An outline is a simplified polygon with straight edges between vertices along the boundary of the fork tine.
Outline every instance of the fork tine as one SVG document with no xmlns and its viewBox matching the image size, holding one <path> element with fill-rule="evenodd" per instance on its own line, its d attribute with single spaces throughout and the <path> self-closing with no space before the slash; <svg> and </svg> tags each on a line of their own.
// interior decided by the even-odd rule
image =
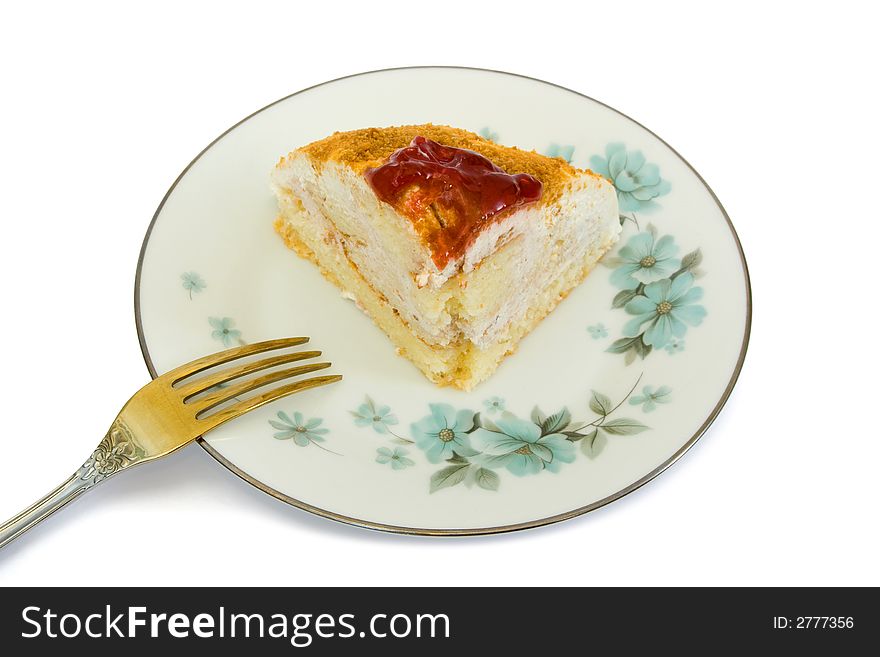
<svg viewBox="0 0 880 657">
<path fill-rule="evenodd" d="M 268 403 L 272 402 L 292 394 L 312 388 L 327 385 L 342 380 L 342 375 L 329 375 L 325 376 L 314 377 L 273 389 L 262 394 L 243 401 L 200 420 L 206 425 L 204 432 L 208 431 L 228 421 Z"/>
<path fill-rule="evenodd" d="M 182 395 L 185 403 L 193 396 L 216 386 L 243 376 L 284 364 L 317 357 L 321 355 L 321 351 L 303 351 L 284 354 L 263 359 L 238 366 L 224 369 L 178 388 L 178 392 Z"/>
<path fill-rule="evenodd" d="M 197 419 L 203 414 L 216 406 L 269 384 L 303 374 L 309 373 L 330 367 L 332 363 L 326 362 L 309 364 L 272 372 L 242 382 L 214 392 L 192 402 L 193 407 L 197 409 L 196 414 Z"/>
<path fill-rule="evenodd" d="M 170 380 L 170 384 L 174 385 L 183 379 L 215 366 L 224 364 L 236 359 L 273 350 L 301 345 L 309 341 L 309 337 L 294 337 L 264 341 L 226 350 L 200 358 L 167 372 L 159 378 Z"/>
</svg>

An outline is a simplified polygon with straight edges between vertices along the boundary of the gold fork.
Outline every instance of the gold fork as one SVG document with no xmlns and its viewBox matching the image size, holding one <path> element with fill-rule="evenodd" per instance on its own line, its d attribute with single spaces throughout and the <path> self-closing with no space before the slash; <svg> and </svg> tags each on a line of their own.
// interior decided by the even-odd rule
<svg viewBox="0 0 880 657">
<path fill-rule="evenodd" d="M 330 367 L 330 362 L 306 364 L 274 371 L 227 386 L 230 381 L 268 369 L 321 356 L 321 351 L 305 351 L 285 353 L 222 369 L 187 383 L 185 379 L 244 357 L 305 344 L 310 338 L 297 337 L 266 341 L 231 349 L 201 358 L 181 366 L 155 379 L 142 388 L 126 403 L 89 459 L 66 481 L 43 498 L 0 526 L 0 548 L 5 545 L 100 482 L 131 466 L 151 461 L 169 454 L 216 427 L 254 409 L 288 395 L 341 380 L 341 375 L 318 376 L 272 388 L 258 395 L 242 400 L 237 399 L 262 387 Z M 237 403 L 217 409 L 233 401 Z"/>
</svg>

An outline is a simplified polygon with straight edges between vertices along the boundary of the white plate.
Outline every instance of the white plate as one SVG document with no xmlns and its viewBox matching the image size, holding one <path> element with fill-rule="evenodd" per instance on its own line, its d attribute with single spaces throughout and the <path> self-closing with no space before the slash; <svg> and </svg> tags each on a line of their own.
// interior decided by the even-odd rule
<svg viewBox="0 0 880 657">
<path fill-rule="evenodd" d="M 747 267 L 735 232 L 717 199 L 696 172 L 657 136 L 617 111 L 577 93 L 533 79 L 485 70 L 434 67 L 385 70 L 340 79 L 299 92 L 256 112 L 214 141 L 183 171 L 159 207 L 145 239 L 136 282 L 137 323 L 144 356 L 153 375 L 230 344 L 306 334 L 344 376 L 343 382 L 276 402 L 207 435 L 200 444 L 233 472 L 273 496 L 323 516 L 376 529 L 425 534 L 478 534 L 526 528 L 570 518 L 621 497 L 660 473 L 692 446 L 715 417 L 733 388 L 747 348 L 751 313 Z M 503 143 L 569 158 L 575 166 L 596 169 L 614 180 L 626 220 L 619 247 L 530 335 L 489 380 L 470 393 L 434 386 L 395 351 L 387 338 L 309 264 L 287 249 L 272 230 L 275 206 L 267 175 L 281 154 L 338 130 L 430 122 L 470 129 Z M 437 463 L 427 460 L 433 432 L 454 421 L 462 441 L 481 454 Z M 671 304 L 677 336 L 667 336 L 650 314 L 665 299 Z M 641 332 L 655 348 L 613 352 L 630 335 Z M 627 264 L 627 258 L 647 264 L 646 254 L 658 261 L 653 268 Z"/>
</svg>

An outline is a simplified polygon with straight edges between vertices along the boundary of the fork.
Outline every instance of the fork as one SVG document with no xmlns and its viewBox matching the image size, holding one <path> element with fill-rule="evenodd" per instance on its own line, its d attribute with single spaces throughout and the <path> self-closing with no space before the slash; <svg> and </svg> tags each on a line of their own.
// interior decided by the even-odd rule
<svg viewBox="0 0 880 657">
<path fill-rule="evenodd" d="M 43 498 L 0 526 L 0 548 L 99 483 L 130 467 L 166 456 L 211 430 L 258 407 L 295 393 L 342 380 L 342 375 L 317 376 L 278 386 L 243 400 L 238 398 L 262 387 L 330 367 L 330 362 L 320 362 L 271 371 L 260 376 L 235 383 L 231 381 L 268 369 L 321 356 L 321 351 L 298 351 L 271 356 L 218 370 L 190 382 L 185 380 L 216 367 L 246 357 L 305 344 L 310 338 L 296 337 L 254 343 L 203 357 L 176 368 L 155 379 L 142 388 L 126 403 L 93 453 L 71 477 Z"/>
</svg>

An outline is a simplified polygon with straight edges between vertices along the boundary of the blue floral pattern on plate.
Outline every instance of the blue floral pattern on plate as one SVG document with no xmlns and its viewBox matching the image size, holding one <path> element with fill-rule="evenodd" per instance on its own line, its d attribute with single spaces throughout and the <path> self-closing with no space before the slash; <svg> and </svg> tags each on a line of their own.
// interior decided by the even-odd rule
<svg viewBox="0 0 880 657">
<path fill-rule="evenodd" d="M 505 401 L 502 397 L 494 396 L 485 400 L 483 404 L 486 409 L 488 413 L 493 414 L 497 412 L 505 410 Z"/>
<path fill-rule="evenodd" d="M 634 406 L 641 405 L 643 412 L 650 412 L 655 410 L 657 404 L 665 404 L 671 401 L 670 397 L 672 390 L 669 386 L 664 385 L 655 389 L 653 386 L 645 386 L 640 395 L 632 396 L 629 400 L 629 404 Z"/>
<path fill-rule="evenodd" d="M 211 317 L 208 321 L 213 330 L 211 336 L 216 340 L 220 341 L 226 347 L 232 347 L 238 344 L 245 344 L 241 338 L 241 331 L 234 328 L 235 324 L 234 319 L 227 317 L 219 318 Z"/>
<path fill-rule="evenodd" d="M 670 192 L 671 186 L 669 182 L 661 178 L 658 166 L 647 162 L 645 157 L 640 150 L 628 151 L 623 143 L 615 142 L 606 146 L 605 157 L 596 155 L 590 158 L 590 166 L 597 173 L 609 179 L 616 189 L 621 212 L 650 212 L 656 210 L 658 206 L 655 199 Z"/>
<path fill-rule="evenodd" d="M 389 433 L 389 427 L 398 424 L 398 418 L 391 412 L 390 407 L 383 405 L 377 407 L 370 397 L 366 397 L 365 402 L 358 407 L 356 411 L 350 411 L 354 417 L 354 421 L 357 426 L 371 426 L 373 430 L 380 434 Z"/>
<path fill-rule="evenodd" d="M 646 284 L 661 280 L 673 274 L 680 267 L 680 260 L 674 257 L 678 253 L 678 248 L 672 236 L 667 235 L 657 240 L 651 232 L 643 232 L 635 235 L 630 238 L 625 246 L 620 249 L 617 256 L 620 262 L 611 276 L 611 282 L 617 287 L 623 289 L 635 289 L 642 283 Z"/>
<path fill-rule="evenodd" d="M 621 401 L 615 404 L 604 394 L 592 390 L 588 408 L 597 416 L 591 421 L 575 421 L 566 407 L 549 416 L 544 415 L 538 407 L 534 408 L 529 419 L 525 419 L 504 410 L 504 400 L 493 396 L 484 402 L 487 414 L 502 413 L 494 420 L 468 409 L 458 409 L 448 404 L 429 404 L 430 414 L 410 425 L 410 439 L 387 430 L 392 443 L 416 446 L 429 464 L 445 464 L 432 474 L 429 481 L 429 493 L 460 484 L 492 491 L 499 490 L 501 479 L 497 471 L 503 470 L 516 477 L 539 474 L 544 471 L 557 474 L 563 465 L 575 461 L 579 442 L 583 454 L 592 459 L 598 456 L 608 443 L 608 436 L 635 435 L 650 428 L 635 419 L 615 416 L 616 412 L 630 397 L 641 379 L 641 375 Z M 376 462 L 390 465 L 392 469 L 399 470 L 415 464 L 407 448 L 383 446 L 377 449 Z M 656 391 L 646 386 L 638 402 L 647 411 L 645 395 L 654 393 L 651 403 L 665 403 L 666 388 Z M 369 413 L 378 411 L 368 396 L 367 401 L 354 415 L 364 419 L 358 426 L 370 427 Z M 389 407 L 381 407 L 386 417 L 392 414 Z"/>
<path fill-rule="evenodd" d="M 607 337 L 608 333 L 607 329 L 603 323 L 600 323 L 587 327 L 587 330 L 590 335 L 592 339 L 596 340 Z"/>
<path fill-rule="evenodd" d="M 656 228 L 649 223 L 646 230 L 631 236 L 615 257 L 606 258 L 605 264 L 613 268 L 610 280 L 620 290 L 612 300 L 612 308 L 624 310 L 631 317 L 624 325 L 622 331 L 623 337 L 614 341 L 607 351 L 624 354 L 627 365 L 638 356 L 644 359 L 654 350 L 674 345 L 667 350 L 670 354 L 683 350 L 683 338 L 689 327 L 699 326 L 708 313 L 698 302 L 703 299 L 703 288 L 694 285 L 696 276 L 701 275 L 702 252 L 699 248 L 677 258 L 678 247 L 671 235 L 659 236 Z"/>
<path fill-rule="evenodd" d="M 182 287 L 189 292 L 190 301 L 193 297 L 193 293 L 199 293 L 207 287 L 206 283 L 198 273 L 193 271 L 189 271 L 181 274 Z"/>
<path fill-rule="evenodd" d="M 415 464 L 415 461 L 407 457 L 408 451 L 402 447 L 389 448 L 385 447 L 380 447 L 377 449 L 376 462 L 382 464 L 389 464 L 393 470 L 401 470 L 406 468 Z"/>
<path fill-rule="evenodd" d="M 562 159 L 571 164 L 575 148 L 571 145 L 562 145 L 555 143 L 551 143 L 545 152 L 546 156 Z"/>
</svg>

